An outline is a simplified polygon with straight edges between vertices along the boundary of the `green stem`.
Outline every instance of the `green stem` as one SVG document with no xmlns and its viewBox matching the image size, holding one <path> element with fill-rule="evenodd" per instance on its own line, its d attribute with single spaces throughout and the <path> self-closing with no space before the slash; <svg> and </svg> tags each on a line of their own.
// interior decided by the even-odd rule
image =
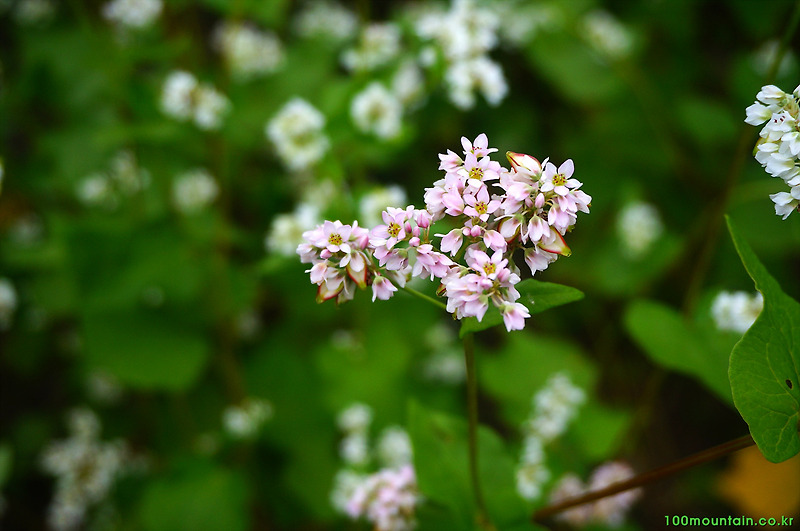
<svg viewBox="0 0 800 531">
<path fill-rule="evenodd" d="M 489 519 L 480 485 L 478 459 L 478 443 L 477 436 L 478 422 L 477 377 L 475 367 L 474 346 L 473 333 L 468 333 L 463 337 L 466 371 L 468 418 L 468 434 L 469 468 L 471 484 L 476 506 L 476 521 L 481 528 L 488 530 L 495 529 Z"/>
<path fill-rule="evenodd" d="M 406 292 L 412 295 L 428 302 L 442 309 L 446 310 L 447 308 L 446 304 L 414 289 L 407 286 L 403 288 Z"/>
<path fill-rule="evenodd" d="M 568 509 L 614 495 L 624 491 L 646 485 L 673 475 L 685 470 L 711 461 L 753 445 L 754 441 L 750 435 L 746 435 L 711 448 L 629 479 L 592 492 L 545 507 L 535 512 L 532 520 L 540 522 Z"/>
</svg>

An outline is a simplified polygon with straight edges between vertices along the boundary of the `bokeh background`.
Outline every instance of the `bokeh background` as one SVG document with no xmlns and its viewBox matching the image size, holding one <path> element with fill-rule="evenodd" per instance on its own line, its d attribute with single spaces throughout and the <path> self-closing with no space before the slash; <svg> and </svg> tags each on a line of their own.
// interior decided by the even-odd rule
<svg viewBox="0 0 800 531">
<path fill-rule="evenodd" d="M 766 80 L 795 5 L 784 1 L 656 1 L 341 2 L 272 0 L 130 1 L 2 0 L 0 14 L 0 525 L 4 529 L 370 529 L 369 523 L 351 521 L 330 502 L 337 472 L 346 467 L 336 416 L 356 402 L 372 409 L 371 437 L 391 426 L 408 427 L 409 406 L 465 418 L 465 386 L 457 324 L 442 311 L 402 292 L 389 301 L 372 303 L 369 291 L 342 305 L 315 303 L 315 288 L 294 251 L 302 233 L 328 218 L 374 226 L 384 206 L 423 205 L 423 190 L 441 177 L 437 155 L 485 132 L 491 146 L 560 162 L 571 158 L 593 206 L 567 238 L 573 252 L 536 277 L 581 289 L 585 299 L 532 317 L 523 332 L 486 331 L 476 337 L 481 421 L 501 436 L 508 473 L 489 487 L 515 493 L 514 464 L 521 458 L 521 426 L 531 413 L 531 399 L 553 374 L 566 374 L 586 395 L 564 435 L 548 446 L 540 497 L 513 505 L 521 527 L 566 472 L 584 479 L 601 463 L 621 459 L 642 472 L 748 432 L 733 406 L 727 381 L 727 356 L 743 330 L 711 309 L 721 292 L 755 291 L 730 242 L 722 214 L 728 214 L 788 295 L 800 295 L 800 215 L 778 218 L 768 194 L 786 190 L 751 157 L 758 130 L 744 123 L 745 110 Z M 661 529 L 665 516 L 799 515 L 800 464 L 773 465 L 747 451 L 647 487 L 621 525 L 626 529 Z M 798 38 L 791 38 L 774 82 L 788 92 L 800 83 Z M 420 529 L 448 529 L 448 512 L 432 525 L 421 508 Z M 70 468 L 80 447 L 92 455 Z M 433 295 L 436 286 L 423 283 L 417 288 Z M 437 464 L 417 458 L 417 468 Z"/>
</svg>

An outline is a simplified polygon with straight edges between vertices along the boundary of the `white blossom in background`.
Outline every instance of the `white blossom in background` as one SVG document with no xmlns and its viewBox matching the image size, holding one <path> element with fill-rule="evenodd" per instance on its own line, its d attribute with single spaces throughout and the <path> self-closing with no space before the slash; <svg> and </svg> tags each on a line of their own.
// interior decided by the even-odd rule
<svg viewBox="0 0 800 531">
<path fill-rule="evenodd" d="M 101 370 L 95 370 L 88 374 L 85 384 L 88 396 L 97 403 L 105 405 L 112 405 L 118 403 L 123 394 L 124 390 L 118 379 L 111 374 Z"/>
<path fill-rule="evenodd" d="M 50 20 L 54 15 L 56 11 L 56 3 L 52 0 L 20 0 L 15 6 L 13 15 L 16 21 L 23 25 L 34 25 L 44 23 Z"/>
<path fill-rule="evenodd" d="M 313 229 L 321 220 L 319 209 L 313 205 L 306 203 L 300 203 L 292 213 L 277 214 L 274 219 L 265 240 L 265 246 L 268 252 L 290 256 L 294 255 L 298 245 L 303 242 L 302 234 L 306 231 Z"/>
<path fill-rule="evenodd" d="M 0 278 L 0 331 L 9 328 L 12 322 L 13 316 L 16 311 L 18 303 L 17 293 L 11 281 L 6 278 Z"/>
<path fill-rule="evenodd" d="M 76 189 L 76 197 L 84 205 L 90 207 L 102 207 L 113 209 L 117 207 L 122 196 L 132 196 L 149 186 L 150 180 L 150 173 L 138 165 L 135 155 L 130 150 L 119 150 L 111 160 L 109 170 L 90 174 L 79 182 Z"/>
<path fill-rule="evenodd" d="M 495 2 L 491 4 L 502 23 L 498 29 L 498 36 L 505 42 L 516 47 L 522 47 L 534 40 L 541 31 L 560 27 L 562 23 L 562 15 L 556 5 L 532 4 L 508 0 L 503 2 Z"/>
<path fill-rule="evenodd" d="M 800 206 L 800 167 L 798 163 L 800 152 L 800 126 L 798 122 L 800 115 L 800 85 L 790 94 L 773 85 L 762 86 L 756 97 L 757 101 L 746 109 L 746 123 L 757 126 L 765 123 L 760 133 L 760 138 L 756 146 L 754 157 L 771 176 L 782 179 L 789 187 L 789 191 L 771 194 L 770 197 L 775 205 L 775 213 L 785 219 Z"/>
<path fill-rule="evenodd" d="M 162 89 L 161 102 L 162 111 L 167 115 L 180 121 L 193 121 L 198 128 L 205 130 L 217 129 L 221 126 L 224 116 L 230 108 L 230 101 L 212 86 L 208 84 L 202 84 L 190 73 L 183 71 L 173 71 L 167 78 Z"/>
<path fill-rule="evenodd" d="M 409 107 L 417 105 L 423 99 L 425 88 L 424 83 L 425 83 L 423 74 L 419 66 L 412 60 L 407 60 L 400 65 L 392 80 L 391 86 L 391 90 L 394 95 L 404 106 Z"/>
<path fill-rule="evenodd" d="M 300 98 L 294 98 L 284 105 L 272 120 L 265 126 L 265 134 L 274 146 L 277 154 L 285 166 L 292 171 L 306 170 L 323 157 L 330 145 L 328 138 L 324 135 L 325 117 L 314 107 L 306 101 Z"/>
<path fill-rule="evenodd" d="M 355 403 L 341 411 L 337 418 L 337 425 L 343 432 L 347 433 L 355 431 L 367 431 L 372 421 L 372 410 L 368 405 L 361 403 Z"/>
<path fill-rule="evenodd" d="M 319 37 L 327 38 L 336 41 L 342 41 L 347 39 L 355 33 L 358 24 L 355 14 L 348 9 L 335 2 L 322 0 L 311 2 L 299 13 L 295 21 L 295 29 L 300 36 L 308 38 Z"/>
<path fill-rule="evenodd" d="M 21 247 L 30 247 L 41 243 L 44 233 L 44 226 L 40 217 L 34 213 L 27 213 L 20 216 L 14 220 L 9 230 L 9 239 L 15 244 Z"/>
<path fill-rule="evenodd" d="M 471 109 L 475 104 L 476 92 L 481 93 L 488 103 L 493 106 L 499 105 L 508 93 L 508 87 L 500 65 L 492 60 L 487 56 L 479 56 L 474 58 L 460 60 L 450 65 L 445 74 L 445 83 L 448 89 L 449 96 L 454 105 L 463 110 Z"/>
<path fill-rule="evenodd" d="M 591 46 L 603 56 L 616 60 L 623 59 L 629 56 L 633 49 L 633 38 L 629 30 L 615 17 L 609 12 L 599 9 L 588 12 L 583 18 L 581 25 L 581 33 Z"/>
<path fill-rule="evenodd" d="M 356 491 L 368 476 L 368 474 L 360 473 L 348 468 L 344 468 L 339 470 L 334 478 L 334 484 L 330 496 L 330 500 L 333 507 L 342 514 L 346 514 L 349 501 L 352 498 Z"/>
<path fill-rule="evenodd" d="M 268 401 L 263 399 L 250 397 L 246 399 L 239 405 L 230 406 L 225 409 L 222 416 L 222 423 L 225 430 L 230 436 L 236 439 L 247 439 L 255 437 L 265 422 L 269 420 L 273 415 L 273 409 L 272 404 Z"/>
<path fill-rule="evenodd" d="M 390 22 L 382 23 L 374 22 L 362 28 L 356 46 L 348 49 L 343 52 L 341 59 L 343 65 L 347 70 L 357 72 L 373 70 L 389 63 L 400 53 L 401 45 L 401 33 L 398 26 Z"/>
<path fill-rule="evenodd" d="M 734 331 L 743 334 L 751 327 L 763 309 L 763 297 L 760 292 L 748 293 L 740 291 L 736 292 L 729 292 L 723 291 L 716 296 L 711 306 L 711 313 L 718 329 Z"/>
<path fill-rule="evenodd" d="M 523 448 L 517 472 L 517 490 L 520 496 L 529 501 L 533 501 L 541 497 L 543 484 L 551 477 L 546 467 L 544 447 L 565 432 L 569 423 L 575 416 L 578 408 L 585 400 L 585 391 L 574 385 L 565 373 L 557 373 L 550 377 L 543 388 L 533 396 L 533 413 L 523 426 Z"/>
<path fill-rule="evenodd" d="M 93 207 L 103 206 L 113 210 L 117 205 L 117 198 L 113 190 L 111 183 L 105 174 L 101 173 L 93 173 L 81 180 L 78 184 L 76 190 L 76 197 L 84 206 Z"/>
<path fill-rule="evenodd" d="M 632 505 L 641 495 L 642 489 L 638 488 L 625 491 L 618 494 L 600 499 L 592 504 L 592 520 L 612 527 L 620 527 Z M 589 482 L 589 490 L 596 491 L 629 479 L 635 475 L 633 469 L 626 463 L 616 461 L 603 464 L 594 470 Z"/>
<path fill-rule="evenodd" d="M 284 61 L 284 54 L 283 47 L 279 39 L 273 33 L 261 31 L 252 25 L 230 22 L 224 22 L 216 30 L 214 36 L 214 44 L 220 51 L 224 59 L 235 76 L 241 79 L 245 79 L 257 76 L 276 72 L 282 65 Z"/>
<path fill-rule="evenodd" d="M 462 383 L 466 376 L 466 369 L 462 352 L 458 343 L 456 335 L 452 329 L 441 322 L 437 322 L 424 333 L 423 342 L 425 346 L 432 353 L 423 361 L 423 375 L 426 379 L 449 385 L 456 385 Z"/>
<path fill-rule="evenodd" d="M 171 194 L 172 202 L 176 209 L 184 214 L 192 214 L 201 211 L 215 200 L 219 192 L 219 188 L 217 183 L 207 170 L 199 168 L 178 175 L 173 181 Z"/>
<path fill-rule="evenodd" d="M 162 0 L 114 0 L 104 5 L 102 9 L 102 14 L 104 18 L 113 23 L 122 26 L 135 29 L 142 28 L 149 26 L 160 16 L 163 7 Z"/>
<path fill-rule="evenodd" d="M 373 82 L 353 98 L 350 110 L 351 118 L 358 129 L 362 132 L 372 134 L 382 139 L 388 140 L 397 137 L 400 132 L 402 124 L 402 105 L 395 95 L 388 90 L 379 82 Z"/>
<path fill-rule="evenodd" d="M 410 437 L 404 429 L 398 426 L 392 426 L 383 430 L 377 444 L 377 453 L 380 460 L 384 466 L 394 468 L 412 463 L 412 449 Z"/>
<path fill-rule="evenodd" d="M 56 477 L 56 487 L 54 496 L 48 511 L 47 520 L 50 528 L 57 530 L 72 530 L 81 527 L 85 521 L 88 510 L 103 501 L 108 495 L 115 481 L 124 470 L 124 464 L 129 452 L 122 441 L 106 442 L 99 441 L 100 429 L 99 418 L 88 409 L 78 409 L 70 413 L 69 424 L 70 437 L 65 440 L 51 442 L 45 449 L 41 457 L 42 468 L 46 472 Z"/>
<path fill-rule="evenodd" d="M 347 465 L 359 467 L 367 464 L 370 459 L 370 452 L 368 436 L 370 426 L 372 419 L 372 412 L 368 405 L 360 403 L 355 403 L 341 412 L 337 419 L 337 424 L 345 435 L 340 444 L 339 450 L 340 456 Z"/>
<path fill-rule="evenodd" d="M 567 500 L 576 498 L 585 494 L 587 490 L 582 480 L 576 475 L 571 472 L 562 476 L 551 492 L 549 498 L 551 504 L 557 504 Z M 583 504 L 564 511 L 557 515 L 556 518 L 567 523 L 572 526 L 578 528 L 587 525 L 592 519 L 592 504 Z"/>
<path fill-rule="evenodd" d="M 636 200 L 626 205 L 619 213 L 616 226 L 618 236 L 627 255 L 634 258 L 641 256 L 647 252 L 651 246 L 663 234 L 663 225 L 658 212 L 654 205 Z"/>
<path fill-rule="evenodd" d="M 382 222 L 381 212 L 388 207 L 401 207 L 407 204 L 407 197 L 405 191 L 399 185 L 392 185 L 388 186 L 374 188 L 363 195 L 359 201 L 359 220 L 365 226 L 376 226 Z"/>
</svg>

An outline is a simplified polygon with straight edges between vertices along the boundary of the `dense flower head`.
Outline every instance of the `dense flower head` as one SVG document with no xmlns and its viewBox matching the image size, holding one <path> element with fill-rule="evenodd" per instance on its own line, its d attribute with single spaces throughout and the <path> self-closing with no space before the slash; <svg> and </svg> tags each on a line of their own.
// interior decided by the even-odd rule
<svg viewBox="0 0 800 531">
<path fill-rule="evenodd" d="M 323 114 L 305 100 L 301 98 L 294 98 L 283 106 L 270 122 L 265 126 L 265 133 L 267 137 L 274 145 L 277 154 L 287 168 L 293 171 L 306 170 L 323 157 L 330 145 L 328 138 L 324 135 L 325 118 Z"/>
<path fill-rule="evenodd" d="M 239 23 L 224 22 L 214 32 L 214 44 L 219 50 L 235 77 L 245 79 L 275 72 L 282 66 L 284 59 L 283 45 L 273 33 L 261 31 L 252 25 Z"/>
<path fill-rule="evenodd" d="M 765 85 L 756 95 L 757 102 L 746 108 L 746 123 L 756 126 L 764 124 L 754 151 L 754 157 L 771 176 L 782 179 L 789 188 L 789 192 L 780 192 L 769 195 L 775 206 L 775 213 L 785 219 L 800 206 L 800 122 L 800 85 L 790 94 L 773 85 Z"/>
<path fill-rule="evenodd" d="M 763 297 L 760 292 L 750 294 L 742 291 L 732 292 L 722 291 L 714 299 L 711 306 L 711 314 L 718 329 L 734 331 L 743 334 L 750 328 L 758 317 L 764 306 Z"/>
<path fill-rule="evenodd" d="M 519 300 L 520 294 L 515 286 L 521 281 L 521 273 L 512 259 L 518 250 L 523 255 L 532 275 L 546 268 L 561 255 L 567 256 L 571 253 L 563 237 L 574 227 L 578 212 L 589 212 L 591 197 L 581 190 L 582 183 L 573 177 L 575 164 L 570 159 L 557 166 L 545 159 L 544 163 L 529 155 L 512 152 L 506 153 L 512 169 L 506 168 L 490 157 L 498 149 L 490 147 L 485 133 L 472 140 L 461 138 L 462 155 L 451 150 L 439 155 L 439 168 L 445 175 L 424 192 L 425 209 L 388 207 L 381 213 L 381 222 L 369 230 L 336 222 L 328 221 L 303 234 L 304 242 L 296 249 L 302 261 L 311 264 L 311 281 L 318 286 L 318 301 L 336 297 L 339 302 L 352 298 L 356 288 L 372 287 L 373 299 L 387 300 L 413 277 L 427 277 L 440 283 L 437 292 L 447 298 L 445 307 L 455 318 L 474 317 L 481 321 L 492 306 L 498 310 L 508 331 L 522 329 L 531 312 Z M 430 231 L 434 222 L 450 229 L 442 233 Z"/>
</svg>

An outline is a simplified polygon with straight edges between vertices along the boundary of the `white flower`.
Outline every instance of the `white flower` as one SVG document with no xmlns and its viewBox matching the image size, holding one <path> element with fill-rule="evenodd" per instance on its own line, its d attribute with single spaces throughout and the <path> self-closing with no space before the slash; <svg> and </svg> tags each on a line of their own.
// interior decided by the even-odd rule
<svg viewBox="0 0 800 531">
<path fill-rule="evenodd" d="M 365 465 L 369 462 L 370 456 L 369 445 L 366 433 L 358 432 L 353 432 L 342 439 L 339 448 L 339 453 L 342 460 L 347 464 L 353 466 L 361 466 Z"/>
<path fill-rule="evenodd" d="M 599 10 L 594 10 L 585 15 L 582 22 L 583 34 L 589 43 L 600 53 L 612 59 L 621 59 L 630 55 L 633 47 L 633 39 L 626 27 L 607 11 Z"/>
<path fill-rule="evenodd" d="M 354 519 L 362 517 L 373 524 L 375 531 L 409 531 L 415 527 L 414 512 L 420 498 L 417 492 L 416 476 L 413 467 L 408 464 L 397 469 L 385 468 L 368 477 L 358 485 L 347 504 L 347 514 Z"/>
<path fill-rule="evenodd" d="M 577 475 L 569 473 L 564 475 L 557 483 L 550 495 L 550 503 L 555 504 L 581 496 L 586 493 L 586 487 Z M 557 518 L 566 522 L 570 525 L 576 527 L 580 527 L 584 526 L 592 520 L 592 504 L 582 504 L 558 514 Z"/>
<path fill-rule="evenodd" d="M 221 126 L 223 117 L 229 109 L 230 103 L 226 97 L 211 86 L 205 84 L 199 86 L 194 94 L 195 102 L 193 118 L 195 123 L 200 129 L 207 130 L 213 130 L 217 129 Z"/>
<path fill-rule="evenodd" d="M 445 80 L 451 101 L 458 107 L 462 109 L 471 109 L 475 103 L 475 91 L 480 91 L 490 105 L 496 106 L 504 99 L 508 91 L 508 87 L 500 65 L 491 60 L 488 56 L 480 56 L 470 59 L 459 60 L 450 65 L 445 74 Z"/>
<path fill-rule="evenodd" d="M 386 64 L 396 57 L 400 51 L 400 42 L 401 36 L 399 28 L 394 23 L 372 23 L 362 29 L 357 47 L 346 50 L 343 54 L 341 60 L 345 68 L 351 71 L 370 71 Z"/>
<path fill-rule="evenodd" d="M 349 10 L 336 3 L 318 0 L 310 3 L 298 16 L 295 24 L 296 30 L 302 37 L 322 37 L 337 41 L 345 40 L 353 34 L 357 27 L 357 20 L 355 15 Z"/>
<path fill-rule="evenodd" d="M 370 407 L 362 403 L 355 403 L 339 413 L 337 423 L 340 429 L 346 433 L 357 432 L 366 432 L 372 420 L 372 411 Z"/>
<path fill-rule="evenodd" d="M 342 469 L 336 475 L 334 479 L 334 485 L 330 496 L 333 507 L 338 511 L 342 513 L 346 513 L 348 503 L 356 491 L 368 476 L 349 469 Z"/>
<path fill-rule="evenodd" d="M 161 103 L 161 107 L 163 112 L 168 115 L 179 120 L 187 120 L 193 115 L 193 94 L 198 85 L 197 79 L 190 73 L 183 71 L 173 71 L 166 79 L 162 90 Z"/>
<path fill-rule="evenodd" d="M 585 394 L 581 388 L 574 386 L 567 375 L 563 373 L 559 373 L 550 377 L 544 388 L 535 395 L 533 401 L 535 406 L 534 415 L 529 422 L 529 426 L 533 433 L 541 438 L 543 442 L 549 442 L 553 440 L 564 432 L 568 424 L 576 414 L 578 406 L 585 402 Z"/>
<path fill-rule="evenodd" d="M 770 67 L 774 63 L 775 57 L 779 49 L 779 40 L 771 40 L 766 42 L 755 51 L 751 59 L 751 63 L 755 71 L 762 76 L 766 76 Z M 791 50 L 786 49 L 778 69 L 777 77 L 784 77 L 789 71 L 796 60 L 794 55 Z"/>
<path fill-rule="evenodd" d="M 265 127 L 265 133 L 267 137 L 274 145 L 278 155 L 288 169 L 295 171 L 305 170 L 321 159 L 329 147 L 329 141 L 323 133 L 325 118 L 319 111 L 306 101 L 300 98 L 294 98 L 285 105 Z"/>
<path fill-rule="evenodd" d="M 641 489 L 631 489 L 615 495 L 602 498 L 592 504 L 592 520 L 613 527 L 619 527 L 623 522 L 628 511 L 633 504 L 641 495 Z M 608 462 L 595 469 L 589 483 L 589 490 L 595 491 L 629 479 L 634 476 L 634 471 L 628 464 L 621 462 Z"/>
<path fill-rule="evenodd" d="M 151 25 L 159 16 L 162 10 L 162 0 L 114 0 L 104 5 L 102 11 L 103 17 L 112 22 L 130 28 L 142 28 Z"/>
<path fill-rule="evenodd" d="M 408 60 L 401 65 L 393 77 L 391 89 L 394 95 L 399 99 L 401 103 L 407 106 L 415 104 L 422 98 L 424 91 L 424 81 L 422 72 L 417 64 L 412 60 Z"/>
<path fill-rule="evenodd" d="M 96 173 L 88 176 L 79 182 L 76 192 L 76 196 L 81 203 L 87 206 L 106 206 L 112 209 L 116 204 L 116 199 L 110 182 L 106 175 L 100 173 Z"/>
<path fill-rule="evenodd" d="M 17 22 L 24 25 L 33 25 L 43 23 L 49 20 L 55 14 L 56 6 L 54 0 L 21 0 L 15 5 L 14 16 Z"/>
<path fill-rule="evenodd" d="M 727 292 L 723 291 L 718 294 L 712 303 L 711 314 L 719 330 L 731 330 L 742 334 L 750 328 L 757 318 L 763 308 L 763 296 L 758 292 L 751 294 L 744 292 Z"/>
<path fill-rule="evenodd" d="M 272 417 L 273 411 L 271 403 L 263 399 L 255 398 L 249 398 L 244 400 L 241 405 L 229 406 L 223 413 L 223 425 L 226 432 L 236 439 L 246 439 L 254 437 L 261 428 L 264 423 Z"/>
<path fill-rule="evenodd" d="M 359 220 L 363 226 L 375 226 L 382 223 L 382 217 L 381 213 L 388 207 L 401 207 L 407 204 L 407 199 L 405 191 L 399 186 L 395 185 L 390 186 L 374 188 L 363 195 L 359 201 Z"/>
<path fill-rule="evenodd" d="M 302 234 L 306 231 L 310 230 L 317 226 L 321 221 L 318 208 L 311 204 L 301 202 L 293 212 L 278 215 L 274 218 L 269 232 L 265 240 L 265 246 L 268 251 L 288 256 L 294 255 L 298 245 L 304 241 Z"/>
<path fill-rule="evenodd" d="M 383 139 L 393 139 L 399 134 L 401 128 L 402 108 L 400 101 L 379 82 L 373 82 L 365 89 L 354 97 L 351 106 L 351 116 L 355 124 L 360 131 L 373 134 Z"/>
<path fill-rule="evenodd" d="M 191 214 L 201 210 L 213 202 L 216 198 L 219 192 L 218 185 L 212 176 L 204 169 L 197 169 L 184 173 L 176 177 L 173 182 L 172 191 L 172 201 L 175 207 L 181 212 L 185 214 Z"/>
<path fill-rule="evenodd" d="M 534 501 L 540 497 L 542 493 L 542 486 L 550 477 L 550 472 L 543 463 L 535 464 L 524 464 L 517 469 L 516 474 L 516 486 L 518 494 L 524 499 L 530 501 Z"/>
<path fill-rule="evenodd" d="M 642 256 L 661 235 L 663 231 L 663 225 L 657 210 L 654 206 L 648 203 L 636 201 L 626 205 L 618 215 L 617 224 L 617 233 L 627 254 L 632 257 Z"/>
<path fill-rule="evenodd" d="M 392 426 L 383 430 L 377 445 L 377 453 L 383 465 L 387 467 L 393 468 L 412 463 L 412 449 L 410 437 L 404 429 L 398 426 Z"/>
<path fill-rule="evenodd" d="M 11 281 L 6 278 L 0 278 L 0 330 L 6 329 L 11 325 L 12 319 L 18 305 L 17 293 Z"/>
<path fill-rule="evenodd" d="M 220 50 L 226 62 L 235 76 L 243 79 L 277 71 L 284 62 L 284 54 L 282 44 L 274 34 L 260 31 L 252 26 L 240 23 L 224 22 L 217 28 L 214 37 L 215 44 Z"/>
<path fill-rule="evenodd" d="M 421 13 L 414 22 L 416 33 L 424 39 L 431 39 L 435 40 L 449 60 L 461 60 L 482 55 L 494 48 L 498 41 L 496 32 L 500 24 L 500 20 L 496 13 L 490 9 L 481 7 L 473 0 L 454 0 L 449 10 L 445 11 L 432 9 Z"/>
</svg>

